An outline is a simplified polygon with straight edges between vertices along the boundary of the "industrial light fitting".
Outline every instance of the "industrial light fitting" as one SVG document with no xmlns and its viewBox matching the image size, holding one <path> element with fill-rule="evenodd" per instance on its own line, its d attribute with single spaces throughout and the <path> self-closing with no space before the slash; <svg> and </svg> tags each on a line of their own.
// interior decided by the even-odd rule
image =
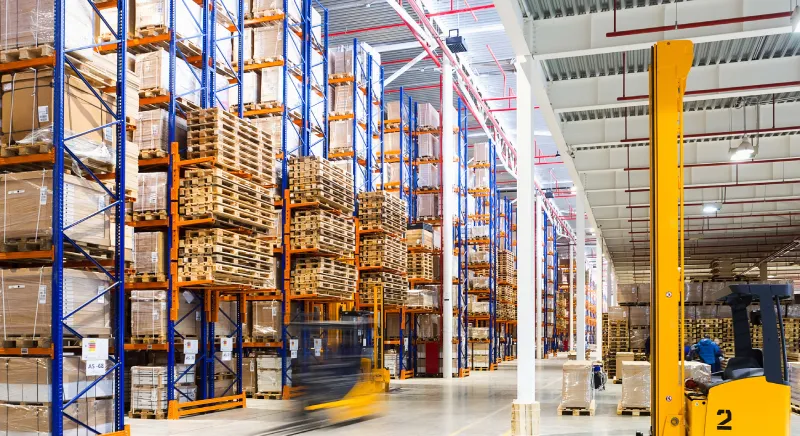
<svg viewBox="0 0 800 436">
<path fill-rule="evenodd" d="M 737 147 L 733 147 L 729 149 L 730 161 L 743 161 L 749 159 L 754 155 L 755 149 L 753 145 L 748 136 L 743 136 L 741 143 Z"/>
<path fill-rule="evenodd" d="M 796 33 L 800 33 L 800 5 L 796 5 L 792 13 L 791 19 L 791 23 L 792 31 Z"/>
<path fill-rule="evenodd" d="M 452 53 L 456 54 L 460 53 L 467 52 L 467 46 L 466 48 L 464 37 L 459 34 L 459 29 L 451 29 L 445 41 L 446 45 Z M 455 32 L 455 35 L 452 34 Z"/>
<path fill-rule="evenodd" d="M 721 209 L 721 205 L 718 203 L 708 203 L 703 206 L 703 213 L 711 214 L 716 213 Z"/>
</svg>

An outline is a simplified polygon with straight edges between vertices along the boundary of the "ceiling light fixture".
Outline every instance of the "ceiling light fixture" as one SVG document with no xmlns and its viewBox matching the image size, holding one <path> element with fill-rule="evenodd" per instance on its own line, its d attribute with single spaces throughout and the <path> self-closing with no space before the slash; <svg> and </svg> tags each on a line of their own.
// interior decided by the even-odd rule
<svg viewBox="0 0 800 436">
<path fill-rule="evenodd" d="M 793 32 L 798 33 L 800 33 L 800 5 L 796 5 L 792 13 L 791 20 L 791 25 Z"/>
<path fill-rule="evenodd" d="M 710 214 L 716 213 L 721 209 L 721 205 L 717 203 L 708 203 L 710 204 L 705 204 L 703 208 L 703 213 Z"/>
<path fill-rule="evenodd" d="M 750 159 L 754 155 L 755 150 L 749 136 L 744 136 L 741 142 L 737 147 L 733 147 L 729 149 L 730 161 L 742 161 Z"/>
</svg>

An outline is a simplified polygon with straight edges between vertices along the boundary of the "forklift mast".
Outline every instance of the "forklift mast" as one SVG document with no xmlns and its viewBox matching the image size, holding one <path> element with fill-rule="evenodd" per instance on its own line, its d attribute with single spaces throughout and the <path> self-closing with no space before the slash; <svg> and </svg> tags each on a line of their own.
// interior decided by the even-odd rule
<svg viewBox="0 0 800 436">
<path fill-rule="evenodd" d="M 651 313 L 650 317 L 651 367 L 651 434 L 657 436 L 685 436 L 685 417 L 682 367 L 680 363 L 683 316 L 683 99 L 687 77 L 693 60 L 693 44 L 689 41 L 662 41 L 652 46 L 649 76 L 650 164 L 650 211 Z"/>
</svg>

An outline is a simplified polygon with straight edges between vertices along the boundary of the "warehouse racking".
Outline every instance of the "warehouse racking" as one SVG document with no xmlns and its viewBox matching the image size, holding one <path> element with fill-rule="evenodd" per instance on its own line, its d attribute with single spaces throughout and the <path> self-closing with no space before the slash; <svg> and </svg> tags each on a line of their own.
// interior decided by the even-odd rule
<svg viewBox="0 0 800 436">
<path fill-rule="evenodd" d="M 558 235 L 556 225 L 546 210 L 543 213 L 543 234 L 544 254 L 543 263 L 544 285 L 542 296 L 543 317 L 542 319 L 544 336 L 543 341 L 543 354 L 545 357 L 551 354 L 553 355 L 557 352 L 556 311 L 556 300 L 558 285 L 558 274 L 557 265 L 558 261 L 557 242 Z"/>
<path fill-rule="evenodd" d="M 128 434 L 124 423 L 124 375 L 125 287 L 124 279 L 125 267 L 126 140 L 128 128 L 124 91 L 127 77 L 126 62 L 126 42 L 124 38 L 113 41 L 116 51 L 113 70 L 99 71 L 78 54 L 82 50 L 94 50 L 97 46 L 66 47 L 66 1 L 55 0 L 52 17 L 53 33 L 51 42 L 4 52 L 4 63 L 0 64 L 0 75 L 6 76 L 28 71 L 52 71 L 52 106 L 39 107 L 39 123 L 49 121 L 52 110 L 51 139 L 24 151 L 12 142 L 11 135 L 0 160 L 0 168 L 9 173 L 33 169 L 52 170 L 52 214 L 50 244 L 39 243 L 34 251 L 5 250 L 0 256 L 3 265 L 15 266 L 27 263 L 53 264 L 49 285 L 39 285 L 39 302 L 43 304 L 49 300 L 51 325 L 48 342 L 43 335 L 30 346 L 20 339 L 17 348 L 2 348 L 3 356 L 47 356 L 50 360 L 50 398 L 59 400 L 52 403 L 48 400 L 38 405 L 28 402 L 26 407 L 49 409 L 53 403 L 58 404 L 57 410 L 38 412 L 50 416 L 50 432 L 62 435 L 66 426 L 96 433 Z M 108 121 L 83 131 L 68 131 L 65 122 L 65 95 L 74 78 L 84 85 Z M 98 384 L 112 379 L 113 413 L 110 428 L 100 423 L 94 427 L 74 416 L 77 403 L 85 400 Z M 74 218 L 74 211 L 65 214 L 65 205 L 76 201 L 66 180 L 65 170 L 68 163 L 101 193 L 95 212 Z M 106 281 L 93 298 L 75 304 L 71 290 L 65 284 L 68 268 L 84 268 L 99 272 Z M 69 393 L 65 390 L 65 356 L 74 355 L 83 346 L 88 347 L 82 358 L 91 363 L 97 377 L 79 392 Z M 106 214 L 113 215 L 112 231 L 115 238 L 110 246 L 100 247 L 83 242 L 69 231 Z M 110 299 L 111 324 L 108 334 L 97 336 L 83 332 L 75 318 L 90 311 L 92 303 L 104 303 Z M 99 166 L 89 158 L 79 144 L 86 136 L 102 132 L 104 141 L 111 143 L 114 156 L 107 165 Z M 124 12 L 111 24 L 103 18 L 101 25 L 114 35 L 125 35 L 128 30 Z M 95 356 L 88 352 L 89 344 L 107 352 Z M 48 194 L 44 185 L 41 190 L 43 206 Z M 114 3 L 124 11 L 124 1 Z M 89 7 L 84 2 L 77 7 Z"/>
<path fill-rule="evenodd" d="M 468 227 L 469 218 L 468 193 L 468 124 L 469 116 L 466 108 L 459 98 L 458 104 L 457 169 L 457 183 L 456 188 L 458 205 L 456 218 L 454 222 L 454 244 L 456 268 L 454 280 L 456 287 L 456 302 L 454 312 L 457 320 L 454 337 L 456 364 L 453 366 L 459 377 L 468 376 L 470 371 L 469 346 L 469 327 L 470 317 L 468 311 L 469 300 Z"/>
</svg>

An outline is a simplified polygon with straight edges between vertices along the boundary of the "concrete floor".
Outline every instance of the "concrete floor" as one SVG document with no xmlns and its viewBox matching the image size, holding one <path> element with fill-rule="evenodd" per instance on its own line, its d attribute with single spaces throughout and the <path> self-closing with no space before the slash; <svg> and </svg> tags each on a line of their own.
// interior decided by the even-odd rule
<svg viewBox="0 0 800 436">
<path fill-rule="evenodd" d="M 308 432 L 302 435 L 352 436 L 356 435 L 449 436 L 497 436 L 510 435 L 511 403 L 516 396 L 516 362 L 506 362 L 495 372 L 473 372 L 469 377 L 446 382 L 441 379 L 417 379 L 391 382 L 392 390 L 386 397 L 387 412 L 377 418 L 342 427 Z M 647 434 L 649 427 L 649 417 L 622 417 L 616 415 L 616 407 L 621 395 L 621 385 L 610 385 L 596 396 L 597 409 L 594 417 L 557 416 L 556 412 L 561 396 L 561 368 L 565 359 L 551 359 L 537 362 L 537 399 L 541 404 L 541 435 L 635 435 L 636 430 Z M 175 421 L 165 421 L 128 419 L 134 435 L 198 435 L 254 436 L 292 421 L 289 401 L 247 400 L 248 408 L 223 412 Z M 792 434 L 800 434 L 800 417 L 793 416 Z"/>
</svg>

